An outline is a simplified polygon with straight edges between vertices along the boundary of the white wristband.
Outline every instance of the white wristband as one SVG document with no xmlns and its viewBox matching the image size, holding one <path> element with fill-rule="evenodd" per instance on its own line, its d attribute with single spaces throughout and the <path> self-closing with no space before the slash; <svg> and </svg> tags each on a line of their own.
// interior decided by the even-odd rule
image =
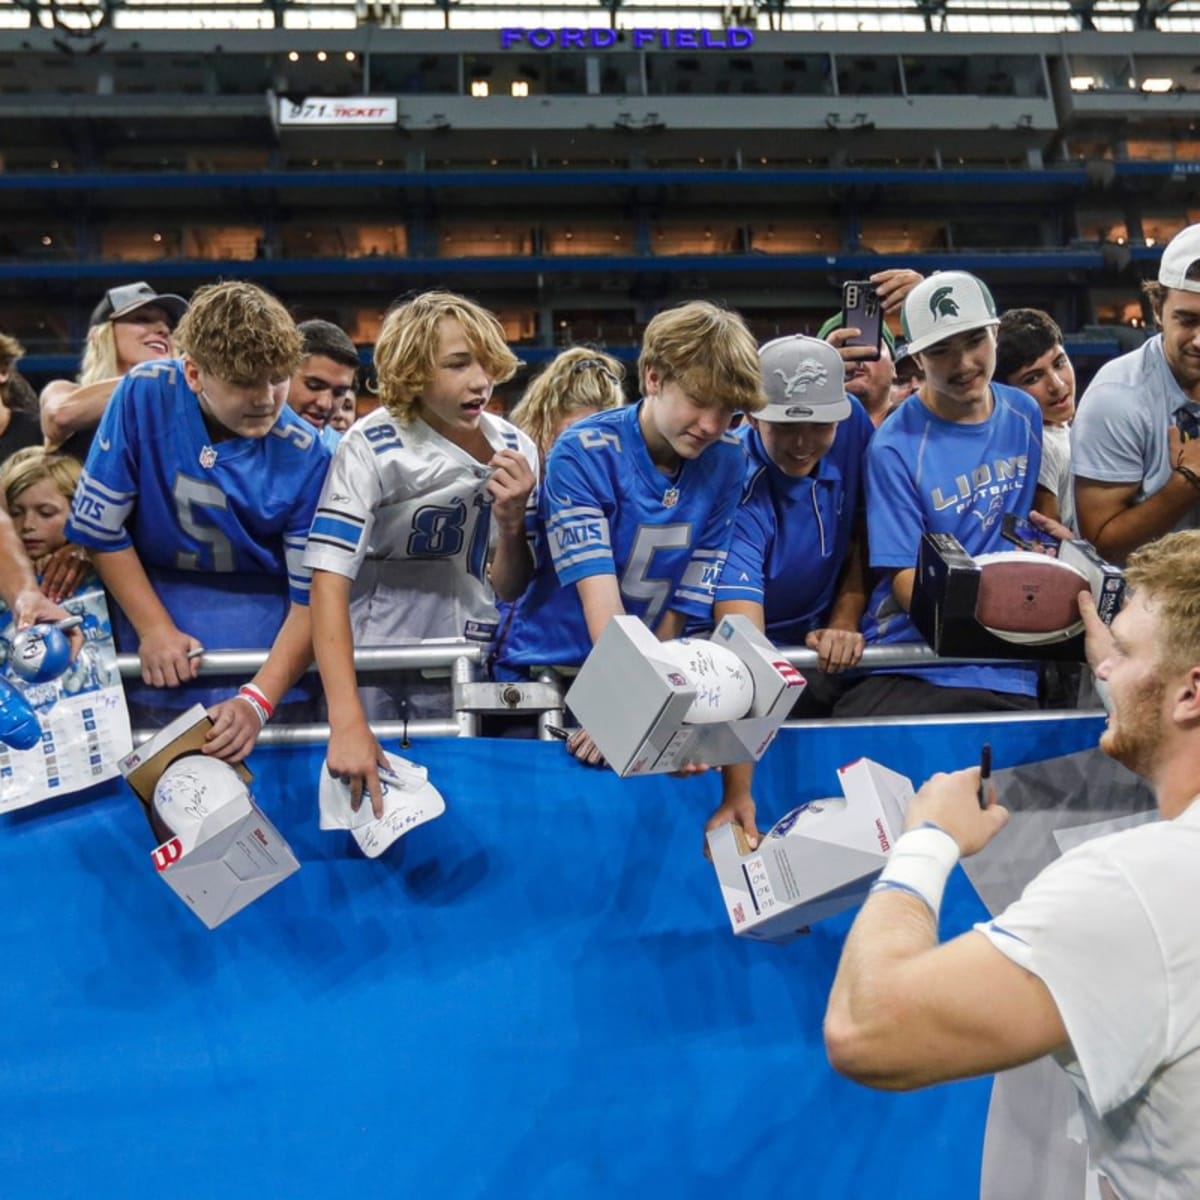
<svg viewBox="0 0 1200 1200">
<path fill-rule="evenodd" d="M 954 838 L 936 825 L 928 823 L 901 835 L 893 848 L 888 861 L 871 891 L 902 890 L 921 899 L 937 919 L 946 882 L 960 856 L 959 848 Z"/>
</svg>

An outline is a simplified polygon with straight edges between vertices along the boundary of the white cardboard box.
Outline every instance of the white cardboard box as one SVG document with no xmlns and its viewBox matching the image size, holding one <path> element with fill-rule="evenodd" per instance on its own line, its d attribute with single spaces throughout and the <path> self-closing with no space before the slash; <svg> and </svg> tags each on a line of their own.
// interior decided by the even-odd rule
<svg viewBox="0 0 1200 1200">
<path fill-rule="evenodd" d="M 119 762 L 121 772 L 142 803 L 155 835 L 164 840 L 150 853 L 153 864 L 162 878 L 211 930 L 225 921 L 301 867 L 287 843 L 246 794 L 221 807 L 205 818 L 193 848 L 185 853 L 181 841 L 162 828 L 153 810 L 154 786 L 167 767 L 182 755 L 199 750 L 212 723 L 202 706 L 195 705 Z M 233 768 L 247 784 L 253 778 L 242 764 Z"/>
<path fill-rule="evenodd" d="M 762 839 L 757 850 L 751 850 L 740 827 L 728 823 L 708 833 L 707 841 L 734 933 L 764 941 L 787 942 L 811 924 L 862 902 L 903 829 L 904 814 L 914 789 L 907 778 L 864 757 L 838 769 L 845 802 L 813 800 L 789 812 Z"/>
<path fill-rule="evenodd" d="M 760 759 L 806 684 L 802 676 L 775 648 L 743 615 L 723 618 L 710 640 L 731 650 L 750 672 L 754 686 L 753 704 L 745 718 L 714 724 L 687 724 L 683 719 L 698 693 L 673 664 L 660 657 L 661 643 L 640 619 L 616 615 L 609 622 L 581 668 L 564 700 L 616 773 L 622 777 L 670 772 L 689 764 L 723 765 Z"/>
</svg>

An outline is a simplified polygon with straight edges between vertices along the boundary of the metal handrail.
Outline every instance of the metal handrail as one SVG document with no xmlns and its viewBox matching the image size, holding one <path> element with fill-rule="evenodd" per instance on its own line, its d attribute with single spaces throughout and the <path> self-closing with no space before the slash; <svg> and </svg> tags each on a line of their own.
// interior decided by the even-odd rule
<svg viewBox="0 0 1200 1200">
<path fill-rule="evenodd" d="M 357 670 L 368 673 L 387 670 L 450 668 L 463 659 L 475 665 L 484 662 L 488 649 L 477 642 L 447 641 L 388 647 L 364 647 L 355 649 L 354 660 Z M 908 643 L 867 647 L 859 665 L 863 668 L 895 668 L 939 663 L 984 665 L 1013 665 L 1014 659 L 942 658 L 925 644 Z M 267 650 L 233 650 L 207 651 L 199 661 L 200 676 L 251 674 L 264 664 Z M 801 668 L 816 668 L 818 652 L 802 647 L 778 647 L 779 655 L 792 665 Z M 139 678 L 142 673 L 137 655 L 122 654 L 116 657 L 122 678 Z"/>
<path fill-rule="evenodd" d="M 366 675 L 387 670 L 446 668 L 455 683 L 470 683 L 475 677 L 477 667 L 485 658 L 486 648 L 477 643 L 459 641 L 425 643 L 392 647 L 365 647 L 354 650 L 356 669 Z M 479 723 L 477 713 L 465 710 L 444 719 L 387 720 L 370 723 L 377 738 L 398 740 L 403 747 L 413 737 L 476 737 Z M 894 669 L 942 662 L 952 664 L 1012 664 L 1013 660 L 942 658 L 926 645 L 906 644 L 867 647 L 861 661 L 862 668 Z M 266 660 L 266 650 L 207 651 L 199 662 L 199 676 L 251 675 Z M 269 724 L 258 736 L 258 746 L 294 746 L 327 743 L 331 732 L 328 723 L 289 724 Z M 902 717 L 859 719 L 822 719 L 823 724 L 839 727 L 936 721 L 941 724 L 980 719 L 978 714 L 947 714 L 934 717 Z M 1096 710 L 1046 710 L 1040 713 L 988 713 L 989 720 L 1095 716 Z M 801 647 L 779 647 L 779 655 L 796 668 L 816 668 L 817 652 Z M 547 741 L 546 722 L 562 720 L 561 691 L 557 707 L 525 711 L 537 716 L 537 737 Z M 117 661 L 123 678 L 140 678 L 140 664 L 136 655 L 119 655 Z M 152 735 L 152 730 L 134 730 L 133 741 L 138 745 Z M 552 671 L 544 671 L 538 675 L 540 682 L 558 686 Z M 785 727 L 810 725 L 809 720 L 788 720 Z"/>
</svg>

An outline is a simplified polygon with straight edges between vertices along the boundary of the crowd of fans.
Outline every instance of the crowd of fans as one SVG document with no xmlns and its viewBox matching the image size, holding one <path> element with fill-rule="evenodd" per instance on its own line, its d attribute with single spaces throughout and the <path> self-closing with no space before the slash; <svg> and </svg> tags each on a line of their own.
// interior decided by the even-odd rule
<svg viewBox="0 0 1200 1200">
<path fill-rule="evenodd" d="M 578 667 L 612 614 L 637 615 L 664 638 L 707 628 L 725 613 L 744 613 L 780 645 L 809 645 L 819 657 L 796 715 L 864 716 L 1028 708 L 1038 704 L 1039 675 L 1031 665 L 947 664 L 870 671 L 859 667 L 865 647 L 921 641 L 909 617 L 918 543 L 925 532 L 952 533 L 972 555 L 999 550 L 1002 515 L 1039 513 L 1085 536 L 1113 562 L 1170 529 L 1196 525 L 1200 495 L 1200 226 L 1187 227 L 1167 247 L 1150 295 L 1161 331 L 1141 348 L 1103 366 L 1076 407 L 1074 374 L 1057 324 L 1037 309 L 997 310 L 985 282 L 964 272 L 883 271 L 871 280 L 890 322 L 878 351 L 848 344 L 859 334 L 835 314 L 815 338 L 795 335 L 757 346 L 739 314 L 706 302 L 682 303 L 650 320 L 630 387 L 620 362 L 597 348 L 570 347 L 540 371 L 508 417 L 496 412 L 495 388 L 519 369 L 496 317 L 465 297 L 435 290 L 390 311 L 374 351 L 374 383 L 365 387 L 350 337 L 326 320 L 295 322 L 279 301 L 255 285 L 238 281 L 201 287 L 190 301 L 137 282 L 108 289 L 94 310 L 79 379 L 50 382 L 38 401 L 16 371 L 22 347 L 0 334 L 0 487 L 13 528 L 3 530 L 5 581 L 35 570 L 51 609 L 94 568 L 109 594 L 118 646 L 141 657 L 142 681 L 128 688 L 136 722 L 157 723 L 198 698 L 212 706 L 209 751 L 236 762 L 277 710 L 310 712 L 317 695 L 303 677 L 315 654 L 331 729 L 329 768 L 379 801 L 372 717 L 427 715 L 448 704 L 448 685 L 436 679 L 354 679 L 354 646 L 465 638 L 487 645 L 497 679 Z M 198 692 L 194 680 L 205 649 L 267 649 L 262 668 L 242 686 Z M 721 818 L 754 828 L 749 769 L 728 771 Z M 583 730 L 568 744 L 585 761 L 599 757 Z"/>
</svg>

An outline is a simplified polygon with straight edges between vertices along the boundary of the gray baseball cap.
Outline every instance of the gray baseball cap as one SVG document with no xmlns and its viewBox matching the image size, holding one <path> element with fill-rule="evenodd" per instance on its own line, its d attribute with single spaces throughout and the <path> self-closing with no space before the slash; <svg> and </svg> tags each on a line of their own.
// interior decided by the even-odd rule
<svg viewBox="0 0 1200 1200">
<path fill-rule="evenodd" d="M 764 390 L 768 404 L 753 415 L 758 420 L 783 423 L 835 423 L 845 420 L 853 410 L 845 391 L 845 372 L 842 358 L 836 349 L 823 340 L 801 335 L 790 335 L 767 342 L 759 350 Z"/>
<path fill-rule="evenodd" d="M 117 319 L 147 305 L 155 305 L 163 309 L 170 319 L 172 328 L 177 324 L 188 308 L 188 301 L 179 295 L 157 293 L 147 282 L 139 281 L 134 283 L 111 288 L 106 292 L 91 314 L 89 326 L 99 325 L 106 321 Z"/>
</svg>

